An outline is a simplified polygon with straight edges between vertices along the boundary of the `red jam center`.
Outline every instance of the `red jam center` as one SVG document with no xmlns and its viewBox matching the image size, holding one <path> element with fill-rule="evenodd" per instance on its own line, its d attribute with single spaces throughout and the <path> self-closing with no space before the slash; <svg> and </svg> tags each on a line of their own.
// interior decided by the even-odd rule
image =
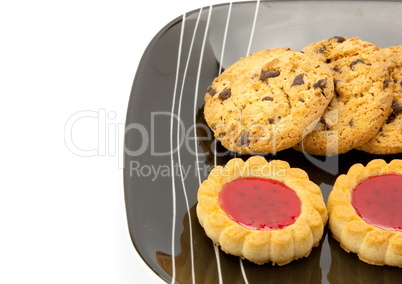
<svg viewBox="0 0 402 284">
<path fill-rule="evenodd" d="M 221 207 L 229 216 L 233 220 L 246 228 L 258 230 L 274 230 L 281 229 L 294 223 L 301 211 L 301 202 L 295 192 L 282 183 L 271 179 L 253 178 L 241 178 L 224 185 L 219 195 L 219 202 Z"/>
<path fill-rule="evenodd" d="M 387 230 L 402 231 L 402 175 L 392 174 L 371 177 L 361 182 L 354 190 L 352 194 L 352 204 L 360 217 L 366 222 L 374 226 Z"/>
</svg>

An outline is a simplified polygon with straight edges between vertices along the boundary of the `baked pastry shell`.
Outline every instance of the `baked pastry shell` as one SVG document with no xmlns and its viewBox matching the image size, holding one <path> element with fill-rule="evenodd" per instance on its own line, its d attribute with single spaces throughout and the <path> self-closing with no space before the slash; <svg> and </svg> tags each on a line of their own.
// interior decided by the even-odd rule
<svg viewBox="0 0 402 284">
<path fill-rule="evenodd" d="M 386 265 L 402 267 L 402 231 L 397 231 L 385 230 L 365 222 L 357 213 L 351 202 L 352 200 L 352 192 L 359 183 L 368 178 L 374 176 L 390 174 L 397 174 L 402 175 L 402 160 L 395 159 L 388 163 L 381 159 L 375 159 L 368 163 L 365 168 L 362 164 L 356 164 L 351 167 L 346 175 L 342 175 L 338 177 L 330 194 L 329 194 L 327 206 L 329 215 L 329 227 L 335 239 L 339 241 L 341 246 L 345 251 L 356 253 L 361 260 L 367 263 L 375 265 Z"/>
<path fill-rule="evenodd" d="M 269 162 L 261 156 L 253 156 L 246 161 L 236 158 L 229 161 L 225 167 L 217 166 L 210 173 L 208 179 L 201 184 L 198 193 L 197 215 L 200 223 L 209 238 L 227 253 L 247 259 L 258 264 L 263 264 L 269 262 L 273 264 L 283 265 L 310 254 L 312 248 L 318 245 L 322 237 L 328 217 L 327 212 L 320 188 L 308 179 L 307 173 L 297 168 L 291 168 L 287 162 L 276 160 Z M 246 228 L 231 219 L 219 204 L 219 193 L 224 185 L 236 179 L 246 177 L 253 177 L 276 180 L 281 182 L 294 191 L 301 201 L 301 213 L 293 224 L 279 230 L 272 230 L 266 231 Z"/>
</svg>

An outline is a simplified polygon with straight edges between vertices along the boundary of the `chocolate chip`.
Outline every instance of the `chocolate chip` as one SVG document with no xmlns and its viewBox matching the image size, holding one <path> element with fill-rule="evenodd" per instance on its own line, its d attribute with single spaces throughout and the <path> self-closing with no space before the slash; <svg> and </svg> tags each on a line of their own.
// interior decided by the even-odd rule
<svg viewBox="0 0 402 284">
<path fill-rule="evenodd" d="M 353 66 L 360 63 L 362 64 L 365 64 L 371 66 L 371 65 L 370 63 L 366 63 L 364 60 L 360 59 L 357 59 L 355 60 L 351 63 L 350 68 L 351 68 L 355 67 Z"/>
<path fill-rule="evenodd" d="M 238 140 L 237 145 L 239 147 L 243 146 L 244 145 L 248 145 L 250 141 L 249 140 L 249 131 L 247 131 L 243 132 L 243 133 Z"/>
<path fill-rule="evenodd" d="M 331 60 L 330 59 L 326 59 L 325 63 L 329 64 L 330 62 L 331 64 Z"/>
<path fill-rule="evenodd" d="M 402 104 L 401 106 L 397 100 L 393 100 L 392 105 L 393 112 L 397 115 L 401 113 L 402 113 Z"/>
<path fill-rule="evenodd" d="M 324 90 L 326 86 L 326 81 L 325 79 L 321 79 L 319 80 L 313 85 L 314 89 L 321 88 L 319 89 Z"/>
<path fill-rule="evenodd" d="M 349 122 L 349 126 L 352 128 L 354 128 L 354 122 L 352 118 Z"/>
<path fill-rule="evenodd" d="M 294 79 L 292 84 L 291 87 L 299 85 L 303 85 L 304 84 L 303 75 L 304 74 L 301 74 L 297 75 Z"/>
<path fill-rule="evenodd" d="M 269 124 L 272 124 L 276 121 L 272 118 L 269 118 L 268 120 Z"/>
<path fill-rule="evenodd" d="M 337 40 L 338 43 L 341 43 L 345 41 L 347 39 L 345 37 L 339 36 L 334 36 L 330 39 L 334 39 Z"/>
<path fill-rule="evenodd" d="M 339 86 L 337 85 L 342 81 L 340 80 L 336 79 L 338 80 L 334 80 L 334 87 L 335 89 Z"/>
<path fill-rule="evenodd" d="M 339 97 L 340 96 L 337 90 L 335 89 L 334 88 L 334 93 L 335 97 Z"/>
<path fill-rule="evenodd" d="M 230 98 L 231 94 L 231 90 L 230 88 L 226 88 L 219 94 L 219 98 L 222 100 L 225 100 L 229 98 Z"/>
<path fill-rule="evenodd" d="M 337 72 L 341 72 L 341 68 L 340 68 L 336 66 L 333 68 L 333 71 Z"/>
<path fill-rule="evenodd" d="M 260 76 L 260 80 L 265 80 L 269 78 L 271 78 L 278 77 L 280 74 L 280 72 L 276 70 L 272 70 L 264 71 L 262 68 Z"/>
<path fill-rule="evenodd" d="M 402 105 L 399 104 L 398 101 L 394 100 L 392 104 L 392 110 L 394 111 L 392 111 L 395 116 L 395 117 L 400 114 L 402 113 Z"/>
<path fill-rule="evenodd" d="M 383 89 L 385 89 L 389 87 L 389 84 L 393 82 L 393 80 L 389 79 L 388 79 L 384 81 L 383 85 Z"/>
<path fill-rule="evenodd" d="M 264 97 L 263 96 L 262 101 L 273 101 L 274 99 L 272 97 L 268 96 Z"/>
<path fill-rule="evenodd" d="M 318 51 L 318 53 L 323 53 L 327 50 L 327 46 L 325 45 L 323 45 Z"/>
<path fill-rule="evenodd" d="M 210 86 L 207 91 L 211 96 L 213 96 L 217 93 L 216 89 L 211 86 Z"/>
<path fill-rule="evenodd" d="M 330 128 L 330 127 L 326 122 L 324 118 L 321 118 L 320 121 L 323 125 L 324 126 L 324 130 L 329 130 Z"/>
<path fill-rule="evenodd" d="M 302 98 L 299 98 L 298 100 L 303 103 L 306 101 Z"/>
<path fill-rule="evenodd" d="M 219 137 L 222 137 L 226 135 L 226 132 L 221 132 L 220 134 L 219 132 Z"/>
<path fill-rule="evenodd" d="M 357 59 L 352 62 L 351 67 L 354 65 L 358 64 L 359 63 L 365 64 L 364 60 L 360 59 Z"/>
<path fill-rule="evenodd" d="M 386 122 L 388 124 L 394 121 L 397 115 L 398 115 L 402 113 L 402 107 L 397 100 L 393 100 L 392 105 L 392 112 L 388 118 Z"/>
</svg>

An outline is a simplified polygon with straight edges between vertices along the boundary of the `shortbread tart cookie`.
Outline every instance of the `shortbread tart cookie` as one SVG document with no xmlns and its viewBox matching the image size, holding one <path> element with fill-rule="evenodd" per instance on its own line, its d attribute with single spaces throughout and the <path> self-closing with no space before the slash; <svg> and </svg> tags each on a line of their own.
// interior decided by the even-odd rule
<svg viewBox="0 0 402 284">
<path fill-rule="evenodd" d="M 293 146 L 312 130 L 317 123 L 334 94 L 333 79 L 329 67 L 314 58 L 297 51 L 287 48 L 278 48 L 259 51 L 239 60 L 227 69 L 213 81 L 205 96 L 204 116 L 207 123 L 223 146 L 231 151 L 243 154 L 275 153 Z"/>
<path fill-rule="evenodd" d="M 395 69 L 392 71 L 391 78 L 383 84 L 389 84 L 389 86 L 393 91 L 392 111 L 376 135 L 365 144 L 357 148 L 358 149 L 373 154 L 391 154 L 402 153 L 402 46 L 394 46 L 383 49 L 383 51 L 387 58 L 395 64 Z"/>
<path fill-rule="evenodd" d="M 361 260 L 367 263 L 375 265 L 386 265 L 402 267 L 402 164 L 402 160 L 396 159 L 387 164 L 384 160 L 376 159 L 368 163 L 366 167 L 361 164 L 356 164 L 351 167 L 346 175 L 339 176 L 336 181 L 328 199 L 329 227 L 335 239 L 339 241 L 341 246 L 345 251 L 356 253 Z"/>
<path fill-rule="evenodd" d="M 262 156 L 253 156 L 245 162 L 240 158 L 231 159 L 225 167 L 217 166 L 210 173 L 207 180 L 202 183 L 198 192 L 197 215 L 200 223 L 209 238 L 227 253 L 247 259 L 260 265 L 269 262 L 280 265 L 287 264 L 293 260 L 308 256 L 313 248 L 318 245 L 322 237 L 327 218 L 327 212 L 320 188 L 308 179 L 308 175 L 303 170 L 296 168 L 291 168 L 287 162 L 276 160 L 269 162 Z"/>
<path fill-rule="evenodd" d="M 390 113 L 393 96 L 391 87 L 389 83 L 390 73 L 394 65 L 387 60 L 385 55 L 379 47 L 373 44 L 357 38 L 333 37 L 322 41 L 313 43 L 302 49 L 305 53 L 311 56 L 315 56 L 330 67 L 334 78 L 335 86 L 335 95 L 323 115 L 315 130 L 306 137 L 294 149 L 314 155 L 321 155 L 328 156 L 345 153 L 368 142 L 378 132 Z"/>
</svg>

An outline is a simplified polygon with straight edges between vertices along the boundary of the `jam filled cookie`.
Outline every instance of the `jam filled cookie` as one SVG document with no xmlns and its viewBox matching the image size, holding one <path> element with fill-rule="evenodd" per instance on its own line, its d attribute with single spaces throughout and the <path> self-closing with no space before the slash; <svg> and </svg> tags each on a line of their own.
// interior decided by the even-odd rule
<svg viewBox="0 0 402 284">
<path fill-rule="evenodd" d="M 239 60 L 227 69 L 213 81 L 205 96 L 204 116 L 207 123 L 223 146 L 232 151 L 243 154 L 275 153 L 293 146 L 312 130 L 317 123 L 334 94 L 333 80 L 330 68 L 315 58 L 288 48 L 277 48 L 257 52 Z"/>
<path fill-rule="evenodd" d="M 402 153 L 402 75 L 402 46 L 393 46 L 383 49 L 383 51 L 388 59 L 395 64 L 395 68 L 392 73 L 390 79 L 383 83 L 389 85 L 388 87 L 393 88 L 393 94 L 392 111 L 391 113 L 376 135 L 367 143 L 357 148 L 358 149 L 373 154 L 391 154 Z"/>
<path fill-rule="evenodd" d="M 274 264 L 283 265 L 295 260 L 309 255 L 313 247 L 318 245 L 322 237 L 327 218 L 327 212 L 320 188 L 308 179 L 308 175 L 303 170 L 296 168 L 291 168 L 287 162 L 276 160 L 267 162 L 264 157 L 255 156 L 250 158 L 245 162 L 241 159 L 237 158 L 230 160 L 225 167 L 217 166 L 210 173 L 208 179 L 201 184 L 198 193 L 197 215 L 200 223 L 209 238 L 227 253 L 247 259 L 258 264 L 270 262 Z"/>
<path fill-rule="evenodd" d="M 336 181 L 328 199 L 329 227 L 335 239 L 339 241 L 341 246 L 345 251 L 356 253 L 361 260 L 369 264 L 397 266 L 402 267 L 402 160 L 394 160 L 387 164 L 384 160 L 377 159 L 368 163 L 365 168 L 362 164 L 356 164 L 351 167 L 346 175 L 339 176 Z"/>
<path fill-rule="evenodd" d="M 334 37 L 308 45 L 303 50 L 307 55 L 315 56 L 324 63 L 328 64 L 333 74 L 335 86 L 335 95 L 323 115 L 315 130 L 307 136 L 295 148 L 313 155 L 323 155 L 328 156 L 345 153 L 368 142 L 378 132 L 390 113 L 393 96 L 390 81 L 390 74 L 394 65 L 387 60 L 385 55 L 380 48 L 373 44 L 356 38 Z"/>
</svg>

